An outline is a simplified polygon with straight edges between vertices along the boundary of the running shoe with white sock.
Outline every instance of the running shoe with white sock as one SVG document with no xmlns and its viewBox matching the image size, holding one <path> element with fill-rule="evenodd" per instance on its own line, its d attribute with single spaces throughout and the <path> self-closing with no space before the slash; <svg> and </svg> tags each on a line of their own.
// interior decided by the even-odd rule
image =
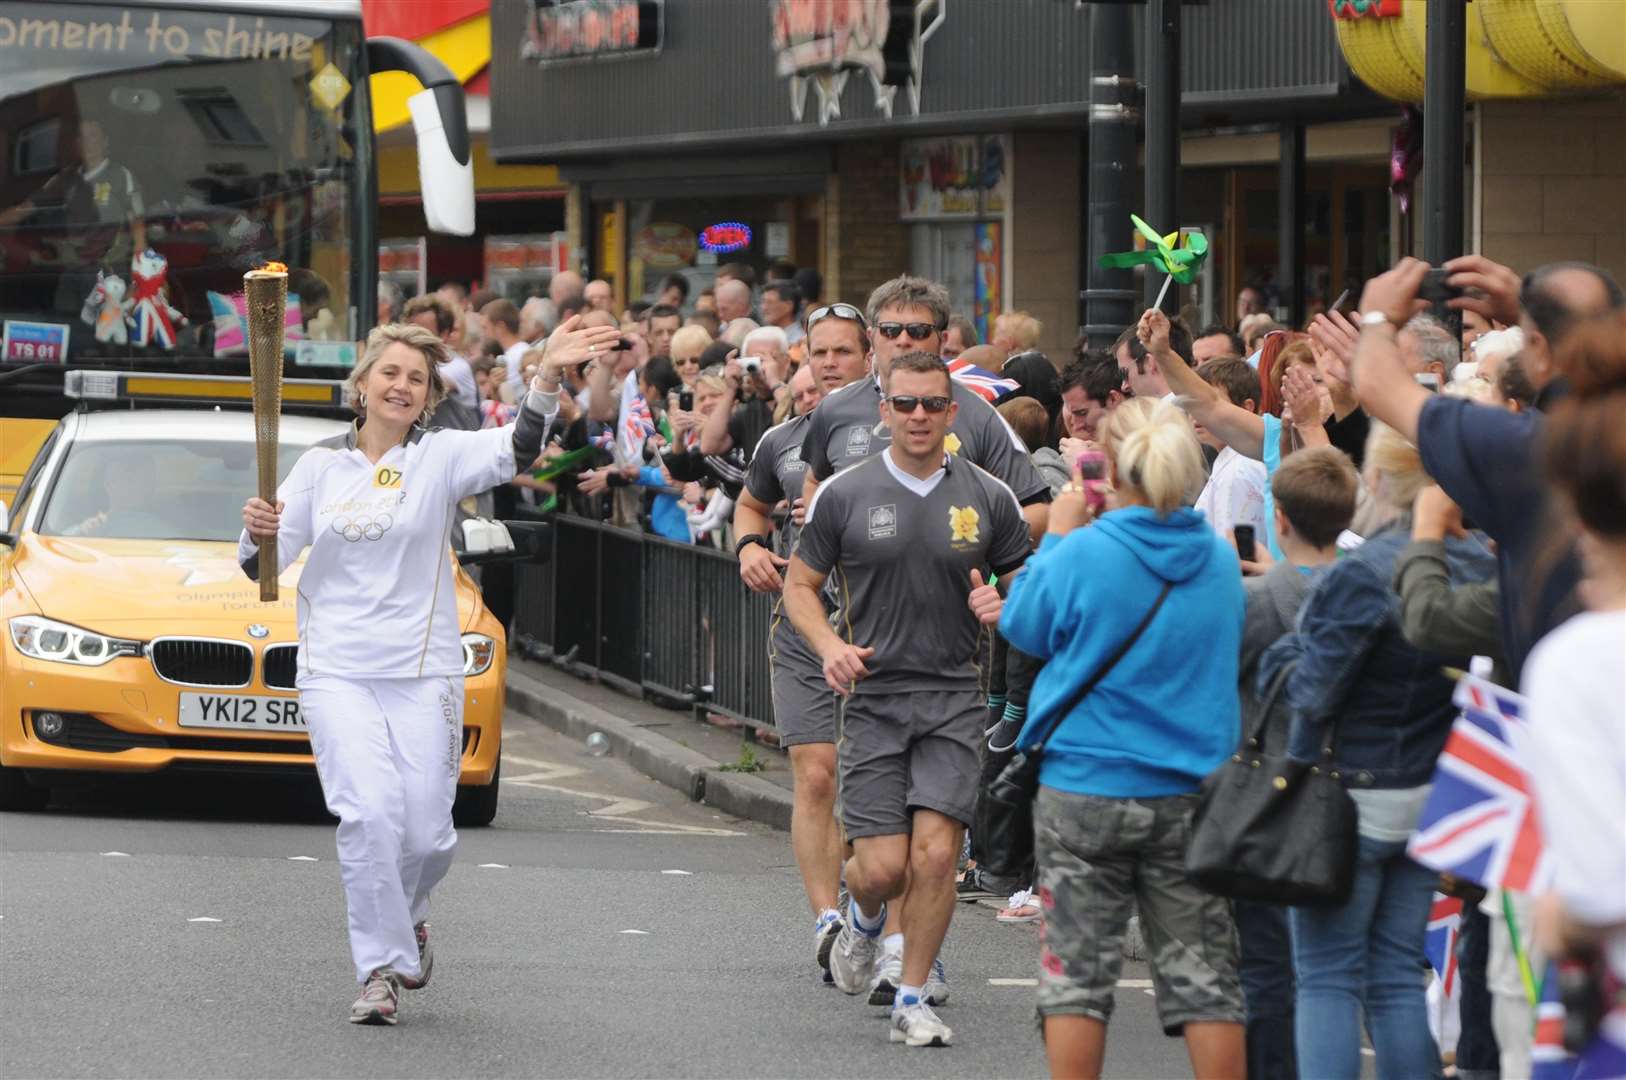
<svg viewBox="0 0 1626 1080">
<path fill-rule="evenodd" d="M 826 982 L 832 982 L 830 957 L 837 939 L 845 925 L 837 910 L 828 909 L 818 917 L 815 930 L 816 946 L 816 959 Z"/>
<path fill-rule="evenodd" d="M 404 989 L 419 989 L 427 985 L 431 975 L 433 963 L 433 954 L 429 939 L 429 923 L 420 921 L 414 928 L 418 949 L 420 974 L 416 979 L 402 974 L 398 976 L 400 986 Z"/>
<path fill-rule="evenodd" d="M 373 971 L 369 976 L 358 999 L 352 1004 L 349 1020 L 352 1024 L 391 1025 L 397 1024 L 399 999 L 399 977 L 392 969 L 382 968 Z"/>
<path fill-rule="evenodd" d="M 878 918 L 876 931 L 872 934 L 861 931 L 857 926 L 860 914 L 855 903 L 850 912 L 851 919 L 838 933 L 830 953 L 830 973 L 836 986 L 845 993 L 852 995 L 860 993 L 871 984 L 877 954 L 880 947 L 880 926 L 884 925 L 885 906 Z"/>
<path fill-rule="evenodd" d="M 947 1047 L 951 1044 L 952 1032 L 923 1000 L 899 1003 L 892 1013 L 889 1040 L 893 1042 L 903 1042 L 912 1047 Z"/>
<path fill-rule="evenodd" d="M 874 977 L 870 987 L 869 1004 L 873 1006 L 893 1006 L 896 996 L 896 992 L 902 981 L 902 953 L 900 945 L 897 949 L 883 947 L 875 963 Z"/>
<path fill-rule="evenodd" d="M 949 990 L 946 980 L 946 973 L 942 960 L 939 958 L 934 960 L 931 970 L 923 988 L 923 998 L 928 1005 L 940 1007 L 947 1004 L 949 999 Z"/>
</svg>

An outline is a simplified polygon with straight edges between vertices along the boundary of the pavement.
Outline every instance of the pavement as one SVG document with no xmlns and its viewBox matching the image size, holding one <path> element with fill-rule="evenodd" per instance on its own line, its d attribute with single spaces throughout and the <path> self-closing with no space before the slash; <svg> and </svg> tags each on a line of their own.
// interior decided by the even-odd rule
<svg viewBox="0 0 1626 1080">
<path fill-rule="evenodd" d="M 432 984 L 405 995 L 399 1027 L 357 1029 L 343 1020 L 354 994 L 332 828 L 312 781 L 206 779 L 190 776 L 91 781 L 56 791 L 45 813 L 0 815 L 0 1077 L 640 1076 L 753 1077 L 1043 1076 L 1045 1060 L 1031 1021 L 1038 927 L 998 925 L 988 909 L 961 905 L 944 952 L 954 998 L 941 1012 L 956 1032 L 952 1048 L 920 1051 L 887 1043 L 882 1013 L 821 983 L 814 970 L 810 921 L 784 833 L 714 806 L 724 799 L 767 807 L 777 767 L 713 785 L 726 743 L 738 757 L 740 733 L 709 733 L 683 713 L 665 713 L 665 727 L 618 695 L 599 716 L 588 692 L 569 703 L 521 671 L 512 689 L 543 694 L 580 719 L 619 719 L 631 729 L 603 726 L 612 751 L 595 758 L 579 742 L 511 708 L 506 720 L 502 802 L 492 828 L 462 830 L 454 868 L 437 892 L 432 920 L 437 960 Z M 1189 1075 L 1182 1044 L 1159 1032 L 1143 964 L 1125 963 L 1109 1042 L 1107 1076 L 1153 1078 Z M 633 735 L 665 740 L 707 759 L 701 802 L 632 768 Z"/>
</svg>

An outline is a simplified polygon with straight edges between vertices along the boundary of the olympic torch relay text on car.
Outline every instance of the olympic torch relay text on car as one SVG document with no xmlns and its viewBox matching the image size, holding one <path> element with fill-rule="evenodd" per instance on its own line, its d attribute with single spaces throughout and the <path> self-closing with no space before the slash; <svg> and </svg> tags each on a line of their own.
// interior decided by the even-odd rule
<svg viewBox="0 0 1626 1080">
<path fill-rule="evenodd" d="M 9 809 L 43 806 L 51 779 L 68 773 L 311 768 L 310 746 L 294 686 L 301 664 L 294 617 L 301 560 L 284 573 L 279 601 L 261 604 L 258 584 L 244 575 L 235 556 L 241 498 L 257 488 L 254 421 L 246 411 L 156 410 L 73 413 L 59 422 L 30 466 L 13 505 L 0 516 L 0 804 Z M 459 824 L 485 824 L 495 812 L 505 653 L 504 632 L 449 549 L 445 556 L 456 574 L 457 617 L 464 651 L 465 703 L 460 761 Z M 346 430 L 337 420 L 284 414 L 277 459 L 284 475 L 307 447 Z M 349 516 L 357 540 L 389 525 L 370 505 Z M 222 387 L 222 397 L 242 405 L 236 385 Z"/>
</svg>

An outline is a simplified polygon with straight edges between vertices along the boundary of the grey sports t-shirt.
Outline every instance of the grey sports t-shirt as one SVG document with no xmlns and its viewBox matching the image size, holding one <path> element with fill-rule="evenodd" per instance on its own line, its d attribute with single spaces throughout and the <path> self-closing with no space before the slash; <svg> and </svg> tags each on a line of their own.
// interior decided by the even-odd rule
<svg viewBox="0 0 1626 1080">
<path fill-rule="evenodd" d="M 807 429 L 808 415 L 804 414 L 769 429 L 760 439 L 753 453 L 744 486 L 754 498 L 771 506 L 783 500 L 792 502 L 801 496 L 806 465 L 801 459 L 802 440 Z M 795 667 L 811 673 L 821 673 L 822 663 L 784 613 L 782 595 L 774 599 L 769 645 L 770 657 L 773 664 Z M 800 531 L 787 514 L 776 530 L 775 549 L 782 557 L 789 557 Z"/>
<path fill-rule="evenodd" d="M 870 693 L 973 688 L 979 683 L 975 655 L 982 627 L 967 605 L 971 569 L 1006 574 L 1022 562 L 1029 550 L 1029 533 L 1012 489 L 981 468 L 947 454 L 937 485 L 923 495 L 893 474 L 885 455 L 876 455 L 837 474 L 817 490 L 796 553 L 812 570 L 829 575 L 843 603 L 836 630 L 848 641 L 876 650 L 865 663 L 872 675 L 858 683 L 855 693 Z"/>
<path fill-rule="evenodd" d="M 801 496 L 807 464 L 801 458 L 803 436 L 807 431 L 809 414 L 804 414 L 773 427 L 763 434 L 753 452 L 744 485 L 753 497 L 770 506 L 782 500 L 792 502 Z M 787 516 L 777 531 L 775 551 L 786 558 L 794 546 L 798 529 Z"/>
<path fill-rule="evenodd" d="M 878 453 L 890 444 L 890 432 L 880 418 L 881 389 L 875 380 L 866 377 L 828 394 L 810 414 L 802 455 L 820 484 L 833 474 Z M 1048 501 L 1049 487 L 1033 465 L 1025 447 L 988 401 L 952 379 L 953 398 L 960 408 L 950 429 L 947 447 L 949 452 L 986 470 L 1014 492 L 1019 502 Z"/>
</svg>

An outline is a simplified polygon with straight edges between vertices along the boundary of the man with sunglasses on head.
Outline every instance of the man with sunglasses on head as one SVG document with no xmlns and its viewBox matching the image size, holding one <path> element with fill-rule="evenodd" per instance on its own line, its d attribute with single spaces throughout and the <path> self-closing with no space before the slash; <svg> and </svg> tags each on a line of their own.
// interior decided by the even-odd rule
<svg viewBox="0 0 1626 1080">
<path fill-rule="evenodd" d="M 773 710 L 780 743 L 788 752 L 793 773 L 792 845 L 815 922 L 815 955 L 827 981 L 830 951 L 843 923 L 837 907 L 843 843 L 835 818 L 837 699 L 825 682 L 821 661 L 785 615 L 782 600 L 775 604 L 769 643 Z M 807 317 L 808 363 L 791 381 L 798 415 L 766 432 L 755 447 L 743 491 L 736 503 L 734 523 L 741 579 L 753 592 L 778 594 L 802 516 L 803 475 L 802 444 L 813 410 L 823 394 L 868 377 L 868 329 L 862 312 L 849 304 L 837 303 L 811 310 Z M 779 530 L 777 550 L 770 545 L 775 507 L 782 502 L 790 505 Z M 797 385 L 811 383 L 804 396 Z"/>
<path fill-rule="evenodd" d="M 890 905 L 901 906 L 904 944 L 892 1001 L 890 1040 L 914 1046 L 949 1046 L 952 1032 L 932 1011 L 928 985 L 956 903 L 954 876 L 963 836 L 975 808 L 984 707 L 976 661 L 982 628 L 997 623 L 1002 598 L 985 580 L 1013 573 L 1027 556 L 1031 540 L 1014 492 L 996 478 L 946 447 L 960 408 L 947 367 L 934 352 L 909 351 L 888 360 L 880 417 L 889 435 L 884 449 L 821 484 L 810 505 L 785 584 L 785 606 L 794 624 L 821 659 L 825 682 L 844 698 L 840 775 L 844 824 L 854 852 L 845 869 L 852 907 L 829 955 L 833 982 L 848 995 L 870 989 Z M 844 597 L 840 634 L 831 626 L 821 594 L 830 578 Z"/>
<path fill-rule="evenodd" d="M 887 447 L 892 433 L 882 418 L 883 387 L 894 358 L 920 350 L 938 356 L 951 313 L 948 294 L 941 284 L 906 274 L 880 285 L 869 298 L 868 317 L 875 376 L 827 394 L 810 419 L 803 444 L 803 458 L 808 464 L 803 496 L 809 507 L 818 487 L 843 469 L 874 457 Z M 1048 520 L 1049 486 L 1033 465 L 1025 446 L 988 401 L 952 377 L 949 396 L 956 407 L 949 417 L 945 451 L 988 472 L 1014 492 L 1034 539 L 1043 535 Z M 906 897 L 893 904 L 869 999 L 873 1005 L 892 1005 L 901 978 Z M 949 990 L 941 963 L 935 964 L 926 987 L 929 1004 L 945 1004 Z"/>
</svg>

